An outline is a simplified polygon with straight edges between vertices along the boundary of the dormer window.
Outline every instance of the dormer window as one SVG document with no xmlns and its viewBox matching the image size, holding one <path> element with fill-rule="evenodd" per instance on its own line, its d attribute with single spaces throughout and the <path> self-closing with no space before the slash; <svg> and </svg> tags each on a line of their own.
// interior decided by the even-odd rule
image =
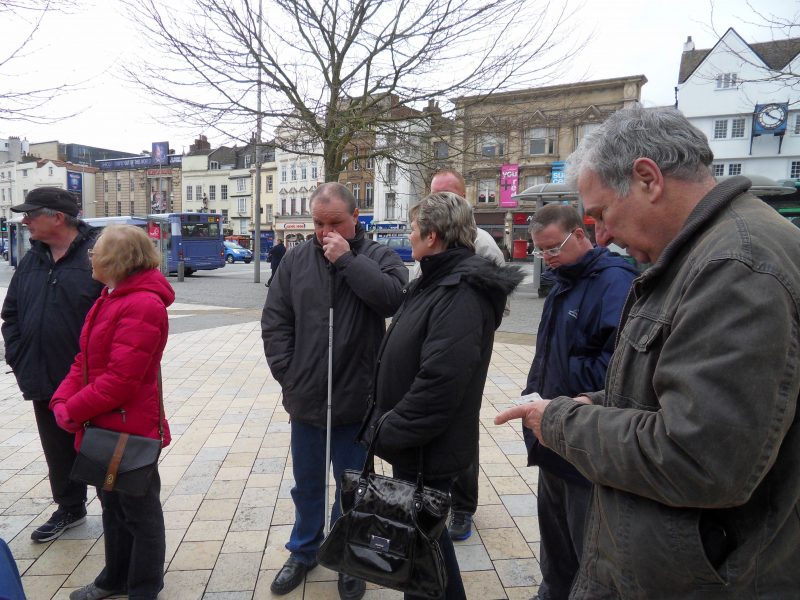
<svg viewBox="0 0 800 600">
<path fill-rule="evenodd" d="M 720 90 L 723 89 L 736 89 L 738 82 L 737 73 L 719 73 L 716 78 L 716 89 Z"/>
</svg>

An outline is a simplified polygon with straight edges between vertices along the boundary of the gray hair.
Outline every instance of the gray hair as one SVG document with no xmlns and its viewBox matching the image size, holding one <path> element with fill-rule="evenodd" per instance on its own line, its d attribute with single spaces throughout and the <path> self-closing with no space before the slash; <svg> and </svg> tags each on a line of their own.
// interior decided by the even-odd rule
<svg viewBox="0 0 800 600">
<path fill-rule="evenodd" d="M 709 167 L 714 158 L 705 135 L 688 121 L 678 110 L 671 108 L 657 108 L 647 109 L 640 106 L 635 106 L 615 112 L 597 129 L 589 134 L 567 160 L 567 180 L 574 186 L 581 173 L 586 169 L 595 172 L 603 184 L 611 188 L 622 198 L 628 195 L 634 160 L 644 157 L 653 160 L 664 175 L 683 181 L 701 181 L 710 175 Z"/>
<path fill-rule="evenodd" d="M 315 201 L 326 203 L 335 198 L 344 202 L 347 206 L 349 214 L 354 214 L 357 207 L 357 203 L 355 198 L 351 191 L 343 184 L 335 182 L 328 182 L 322 184 L 315 189 L 310 198 L 309 206 L 311 207 Z"/>
<path fill-rule="evenodd" d="M 474 244 L 477 234 L 477 227 L 475 223 L 472 206 L 465 199 L 458 195 L 450 192 L 439 192 L 426 196 L 409 210 L 409 221 L 416 221 L 421 237 L 428 236 L 432 231 L 437 234 L 438 238 L 444 241 L 447 248 L 458 247 L 465 247 L 474 251 Z"/>
<path fill-rule="evenodd" d="M 47 208 L 40 208 L 41 214 L 49 216 L 54 216 L 60 213 L 64 216 L 64 222 L 66 226 L 74 228 L 78 228 L 82 220 L 77 217 L 53 209 Z"/>
</svg>

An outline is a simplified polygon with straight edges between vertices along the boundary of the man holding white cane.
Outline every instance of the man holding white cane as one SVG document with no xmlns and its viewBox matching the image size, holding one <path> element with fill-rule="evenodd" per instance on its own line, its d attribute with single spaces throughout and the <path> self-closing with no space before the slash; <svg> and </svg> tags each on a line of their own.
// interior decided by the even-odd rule
<svg viewBox="0 0 800 600">
<path fill-rule="evenodd" d="M 326 436 L 330 441 L 330 457 L 338 488 L 330 522 L 339 517 L 338 487 L 341 474 L 346 468 L 362 468 L 365 451 L 355 440 L 367 407 L 374 360 L 385 329 L 385 319 L 394 314 L 402 300 L 402 289 L 407 281 L 407 270 L 395 251 L 368 239 L 358 220 L 358 210 L 352 193 L 340 183 L 327 183 L 319 186 L 312 195 L 310 205 L 316 235 L 287 253 L 272 283 L 262 315 L 262 333 L 266 357 L 273 376 L 282 386 L 283 404 L 291 420 L 291 447 L 295 485 L 291 491 L 295 507 L 295 522 L 287 546 L 291 556 L 273 580 L 271 592 L 285 595 L 302 583 L 306 573 L 316 565 L 316 553 L 323 538 L 328 467 L 326 463 Z M 358 600 L 366 589 L 363 581 L 339 574 L 339 595 L 344 600 Z M 328 364 L 330 356 L 332 377 L 329 390 Z M 331 317 L 334 335 L 328 337 Z M 327 430 L 329 405 L 331 427 Z"/>
</svg>

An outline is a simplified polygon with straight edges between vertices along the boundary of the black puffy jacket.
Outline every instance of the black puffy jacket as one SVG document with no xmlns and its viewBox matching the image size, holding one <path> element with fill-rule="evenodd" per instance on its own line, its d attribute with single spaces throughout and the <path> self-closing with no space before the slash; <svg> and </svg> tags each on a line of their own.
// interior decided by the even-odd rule
<svg viewBox="0 0 800 600">
<path fill-rule="evenodd" d="M 359 224 L 354 240 L 348 240 L 352 251 L 343 255 L 331 266 L 324 256 L 322 248 L 316 237 L 297 246 L 286 253 L 272 283 L 262 314 L 262 335 L 267 362 L 274 378 L 281 384 L 285 409 L 293 420 L 325 428 L 327 419 L 327 371 L 330 286 L 334 286 L 332 421 L 334 426 L 362 423 L 369 405 L 369 389 L 378 347 L 385 331 L 385 319 L 393 315 L 402 302 L 408 271 L 396 252 L 365 237 L 363 229 Z"/>
<path fill-rule="evenodd" d="M 5 359 L 13 370 L 24 399 L 48 401 L 69 370 L 78 351 L 79 336 L 87 313 L 101 292 L 103 284 L 91 278 L 92 271 L 87 252 L 94 244 L 98 230 L 80 222 L 77 236 L 59 262 L 53 262 L 48 247 L 41 242 L 33 241 L 30 249 L 21 260 L 12 278 L 2 309 L 2 333 L 5 344 Z"/>
<path fill-rule="evenodd" d="M 404 472 L 416 472 L 420 446 L 424 449 L 424 476 L 437 478 L 455 475 L 472 463 L 479 434 L 479 410 L 493 346 L 494 332 L 501 322 L 506 299 L 524 277 L 518 268 L 509 266 L 501 268 L 463 248 L 455 248 L 423 259 L 421 263 L 423 275 L 408 286 L 405 301 L 393 320 L 379 351 L 374 387 L 374 409 L 370 420 L 372 424 L 385 413 L 389 413 L 379 433 L 376 454 Z M 368 427 L 365 437 L 368 441 L 374 427 Z"/>
</svg>

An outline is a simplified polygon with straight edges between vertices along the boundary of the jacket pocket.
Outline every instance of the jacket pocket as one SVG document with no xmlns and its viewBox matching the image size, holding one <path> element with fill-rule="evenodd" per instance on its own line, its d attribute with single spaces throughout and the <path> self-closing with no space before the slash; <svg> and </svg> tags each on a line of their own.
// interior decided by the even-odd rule
<svg viewBox="0 0 800 600">
<path fill-rule="evenodd" d="M 646 410 L 658 410 L 659 404 L 653 388 L 652 381 L 665 339 L 669 330 L 669 325 L 663 321 L 640 315 L 630 316 L 620 333 L 620 338 L 609 368 L 606 386 L 606 400 L 610 405 L 623 408 L 634 408 Z"/>
</svg>

